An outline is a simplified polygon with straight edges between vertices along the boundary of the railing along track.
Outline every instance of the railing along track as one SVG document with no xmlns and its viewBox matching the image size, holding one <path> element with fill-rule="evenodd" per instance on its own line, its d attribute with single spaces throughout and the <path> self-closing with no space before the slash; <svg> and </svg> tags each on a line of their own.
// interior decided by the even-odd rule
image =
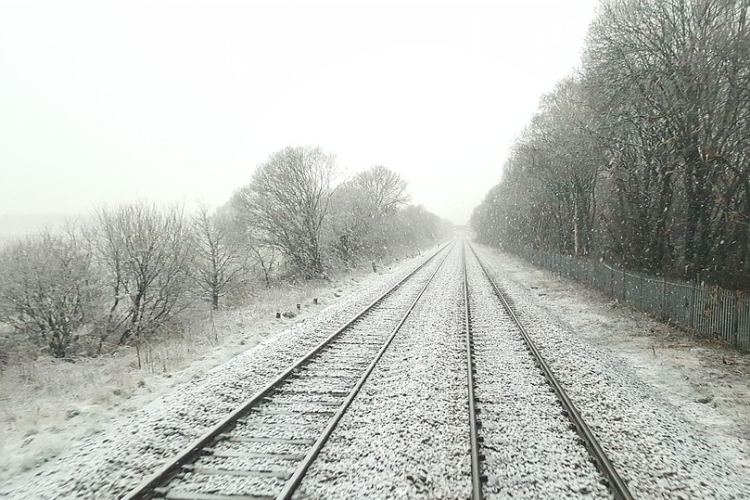
<svg viewBox="0 0 750 500">
<path fill-rule="evenodd" d="M 142 500 L 156 498 L 176 500 L 290 500 L 303 477 L 379 360 L 416 305 L 450 253 L 454 245 L 448 244 L 436 252 L 415 269 L 274 379 L 248 400 L 169 461 L 122 500 Z M 339 351 L 331 348 L 338 339 L 442 253 L 442 259 L 406 310 L 402 317 L 383 342 L 373 338 L 365 342 L 342 342 L 341 353 L 346 361 L 345 366 L 322 372 L 315 366 L 316 360 L 322 353 Z M 228 494 L 224 493 L 185 491 L 173 488 L 170 483 L 190 472 L 195 474 L 257 478 L 261 481 L 267 478 L 279 478 L 285 482 L 277 491 L 249 491 Z M 269 469 L 257 470 L 235 470 L 194 466 L 195 462 L 205 455 L 218 458 L 265 459 L 298 462 L 293 471 Z M 283 429 L 290 426 L 302 429 L 316 427 L 315 419 L 322 414 L 329 419 L 315 439 L 295 439 L 267 437 L 227 437 L 239 426 L 255 426 Z M 251 442 L 277 444 L 288 446 L 309 446 L 305 453 L 281 452 L 230 452 L 217 450 L 218 445 L 227 441 L 245 443 Z M 285 389 L 285 385 L 291 381 L 304 381 L 315 377 L 325 377 L 354 385 L 345 390 Z M 321 396 L 321 401 L 289 400 L 271 401 L 276 405 L 282 405 L 285 409 L 260 411 L 264 404 L 272 400 L 272 395 L 290 395 L 290 391 L 307 396 Z M 374 355 L 354 361 L 346 355 L 346 347 L 352 344 L 378 350 Z M 252 417 L 258 415 L 280 420 L 300 416 L 301 422 L 267 422 L 263 420 L 254 421 Z"/>
<path fill-rule="evenodd" d="M 511 301 L 496 283 L 472 246 L 466 242 L 485 276 L 509 316 L 518 329 L 526 346 L 563 407 L 563 413 L 567 416 L 589 454 L 598 471 L 602 474 L 603 478 L 616 500 L 633 500 L 633 496 L 606 454 L 595 436 L 539 351 L 528 332 L 517 316 Z M 476 426 L 473 408 L 475 402 L 473 394 L 473 382 L 474 360 L 470 324 L 470 312 L 468 304 L 468 284 L 465 259 L 464 257 L 464 288 L 466 307 L 467 348 L 469 359 L 469 395 L 470 415 L 472 428 L 471 432 L 473 492 L 473 500 L 481 500 L 482 477 L 479 470 L 480 460 L 479 439 L 476 435 Z"/>
</svg>

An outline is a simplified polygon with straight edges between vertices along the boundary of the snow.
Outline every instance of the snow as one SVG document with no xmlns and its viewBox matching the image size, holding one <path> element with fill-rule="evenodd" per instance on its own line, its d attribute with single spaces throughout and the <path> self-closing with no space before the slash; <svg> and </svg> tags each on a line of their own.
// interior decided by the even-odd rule
<svg viewBox="0 0 750 500">
<path fill-rule="evenodd" d="M 510 293 L 529 332 L 637 498 L 750 498 L 750 395 L 750 361 L 747 355 L 688 335 L 651 320 L 592 291 L 490 248 L 476 247 L 502 286 Z M 317 498 L 466 498 L 470 495 L 464 339 L 458 252 L 454 252 L 378 365 L 301 484 L 300 495 Z M 58 459 L 15 477 L 0 488 L 0 499 L 73 498 L 119 498 L 156 467 L 249 396 L 416 265 L 413 260 L 394 271 L 369 278 L 360 289 L 275 336 L 214 369 L 196 368 L 157 387 L 128 401 L 133 408 L 113 419 L 109 413 L 93 411 L 85 417 L 95 420 L 99 431 L 85 439 L 62 427 L 58 434 L 63 442 L 68 435 L 82 444 L 62 452 Z M 488 456 L 489 498 L 509 496 L 502 485 L 522 485 L 515 491 L 521 496 L 600 498 L 602 490 L 582 461 L 571 432 L 556 431 L 564 422 L 528 364 L 522 363 L 523 351 L 510 336 L 494 344 L 487 336 L 477 338 L 477 391 L 485 411 L 514 414 L 507 423 L 483 414 L 484 431 L 492 430 L 499 454 Z M 473 297 L 476 324 L 492 335 L 511 332 L 483 292 Z M 528 413 L 531 407 L 550 417 L 543 422 Z M 532 437 L 549 445 L 522 446 Z M 269 461 L 269 467 L 283 468 L 279 461 Z M 491 398 L 504 404 L 486 405 Z M 516 384 L 510 392 L 505 382 Z"/>
<path fill-rule="evenodd" d="M 468 441 L 468 405 L 466 401 L 466 371 L 463 336 L 454 334 L 462 328 L 460 309 L 462 294 L 456 283 L 460 283 L 459 252 L 454 249 L 412 313 L 398 333 L 303 480 L 294 498 L 350 499 L 355 498 L 426 498 L 457 499 L 470 497 Z"/>
<path fill-rule="evenodd" d="M 322 432 L 347 395 L 356 384 L 391 333 L 438 263 L 433 261 L 408 281 L 395 293 L 389 295 L 375 308 L 339 335 L 309 363 L 286 379 L 281 392 L 269 395 L 244 418 L 239 430 L 234 430 L 226 436 L 230 439 L 245 437 L 266 439 L 282 437 L 286 442 L 274 443 L 282 453 L 306 454 L 310 446 Z M 295 472 L 296 462 L 278 467 L 284 473 L 284 478 L 260 478 L 256 477 L 234 478 L 224 481 L 224 477 L 208 477 L 198 474 L 186 474 L 179 480 L 169 485 L 178 492 L 261 495 L 280 490 L 284 483 Z M 241 460 L 216 460 L 211 457 L 200 457 L 194 465 L 208 467 L 221 464 L 220 468 L 233 470 L 241 466 Z M 267 441 L 243 443 L 244 453 L 263 453 L 267 448 Z M 291 443 L 286 440 L 299 438 L 301 432 L 307 443 Z M 326 391 L 339 393 L 337 396 L 319 396 Z M 253 460 L 250 469 L 259 470 L 261 466 Z M 287 412 L 302 412 L 302 415 L 291 415 Z M 299 429 L 299 424 L 313 428 Z M 325 491 L 324 496 L 330 498 L 331 492 Z M 248 432 L 247 426 L 253 427 L 252 432 Z M 332 406 L 324 403 L 336 401 Z M 270 427 L 265 424 L 278 424 Z"/>
</svg>

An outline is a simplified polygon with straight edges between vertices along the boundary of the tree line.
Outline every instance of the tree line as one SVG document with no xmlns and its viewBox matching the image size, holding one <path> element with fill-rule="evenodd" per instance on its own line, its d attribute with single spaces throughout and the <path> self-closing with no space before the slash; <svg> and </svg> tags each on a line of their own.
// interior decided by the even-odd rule
<svg viewBox="0 0 750 500">
<path fill-rule="evenodd" d="M 401 255 L 417 247 L 436 243 L 446 237 L 451 225 L 418 206 L 410 205 L 406 182 L 396 173 L 384 166 L 374 166 L 342 182 L 335 182 L 339 175 L 334 156 L 312 147 L 289 147 L 271 155 L 267 161 L 256 168 L 249 183 L 237 190 L 227 203 L 213 213 L 205 205 L 189 215 L 182 208 L 141 202 L 99 208 L 87 222 L 72 222 L 62 231 L 47 230 L 12 241 L 0 248 L 0 322 L 6 332 L 0 351 L 19 350 L 62 358 L 81 354 L 98 355 L 121 345 L 134 345 L 138 350 L 142 341 L 156 339 L 168 329 L 179 329 L 180 312 L 204 303 L 217 310 L 225 296 L 257 287 L 270 287 L 275 280 L 326 279 L 330 274 L 391 255 Z"/>
<path fill-rule="evenodd" d="M 550 93 L 542 97 L 538 111 L 519 135 L 503 168 L 501 182 L 492 188 L 472 215 L 471 224 L 481 242 L 506 246 L 521 245 L 552 252 L 602 258 L 631 269 L 658 275 L 711 282 L 727 288 L 750 289 L 750 36 L 748 22 L 749 0 L 603 0 L 588 31 L 580 70 L 558 83 Z"/>
</svg>

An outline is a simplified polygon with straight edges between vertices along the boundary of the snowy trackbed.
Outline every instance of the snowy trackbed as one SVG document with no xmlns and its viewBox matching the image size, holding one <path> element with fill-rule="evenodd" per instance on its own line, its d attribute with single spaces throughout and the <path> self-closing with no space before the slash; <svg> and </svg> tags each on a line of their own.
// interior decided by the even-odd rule
<svg viewBox="0 0 750 500">
<path fill-rule="evenodd" d="M 484 252 L 461 241 L 444 247 L 418 266 L 384 278 L 381 283 L 212 371 L 205 379 L 136 413 L 115 432 L 104 433 L 24 485 L 0 491 L 0 499 L 135 499 L 212 500 L 400 498 L 447 499 L 628 498 L 750 498 L 750 475 L 722 456 L 676 409 L 653 395 L 648 385 L 551 318 L 513 282 L 504 278 Z"/>
<path fill-rule="evenodd" d="M 574 405 L 517 317 L 509 299 L 496 285 L 473 250 L 466 252 L 464 269 L 467 336 L 472 370 L 473 399 L 478 426 L 477 463 L 473 465 L 480 477 L 480 485 L 472 496 L 477 500 L 483 496 L 490 498 L 574 498 L 583 494 L 596 498 L 609 498 L 612 493 L 617 500 L 631 500 L 631 494 Z M 610 485 L 611 493 L 602 484 Z"/>
<path fill-rule="evenodd" d="M 621 360 L 584 341 L 541 306 L 539 299 L 518 283 L 505 277 L 500 264 L 488 257 L 492 253 L 478 247 L 477 252 L 497 284 L 513 298 L 513 306 L 534 343 L 576 406 L 624 481 L 634 498 L 697 499 L 750 499 L 750 471 L 743 467 L 741 460 L 727 459 L 727 454 L 712 441 L 708 430 L 696 425 L 677 407 L 673 406 L 636 375 L 633 369 Z M 547 494 L 545 489 L 550 483 L 545 476 L 526 479 L 534 484 L 535 494 L 512 495 L 513 498 L 556 498 L 558 494 Z M 570 485 L 580 484 L 579 498 L 588 498 L 592 495 L 584 481 Z M 560 463 L 551 464 L 547 474 L 560 467 Z M 500 494 L 497 498 L 508 498 L 510 494 Z M 554 447 L 549 443 L 541 443 L 545 447 Z"/>
</svg>

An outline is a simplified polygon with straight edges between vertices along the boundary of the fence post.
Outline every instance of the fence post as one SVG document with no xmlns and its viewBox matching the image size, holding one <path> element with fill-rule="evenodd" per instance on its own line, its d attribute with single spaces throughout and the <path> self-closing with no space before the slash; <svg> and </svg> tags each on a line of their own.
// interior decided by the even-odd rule
<svg viewBox="0 0 750 500">
<path fill-rule="evenodd" d="M 690 315 L 689 328 L 698 329 L 697 323 L 698 319 L 697 315 L 698 305 L 698 291 L 696 286 L 691 283 L 692 306 L 689 311 Z"/>
<path fill-rule="evenodd" d="M 661 306 L 661 319 L 666 321 L 666 277 L 664 274 L 662 277 L 662 283 Z"/>
<path fill-rule="evenodd" d="M 638 289 L 639 287 L 638 294 L 640 303 L 638 307 L 639 310 L 645 312 L 650 312 L 646 307 L 646 301 L 647 299 L 645 295 L 646 293 L 647 284 L 649 280 L 645 276 L 638 275 Z"/>
<path fill-rule="evenodd" d="M 626 288 L 626 274 L 624 268 L 623 268 L 621 272 L 622 276 L 622 288 L 623 286 L 622 296 L 623 302 L 626 302 L 626 295 L 627 297 Z"/>
<path fill-rule="evenodd" d="M 747 331 L 741 336 L 741 321 L 743 309 L 747 317 L 747 306 L 743 307 L 742 305 L 743 301 L 739 291 L 735 291 L 735 306 L 732 327 L 734 331 L 735 338 L 737 339 L 736 344 L 737 345 L 744 349 L 750 348 L 750 342 L 747 335 Z M 746 320 L 744 325 L 748 325 L 749 322 Z"/>
</svg>

